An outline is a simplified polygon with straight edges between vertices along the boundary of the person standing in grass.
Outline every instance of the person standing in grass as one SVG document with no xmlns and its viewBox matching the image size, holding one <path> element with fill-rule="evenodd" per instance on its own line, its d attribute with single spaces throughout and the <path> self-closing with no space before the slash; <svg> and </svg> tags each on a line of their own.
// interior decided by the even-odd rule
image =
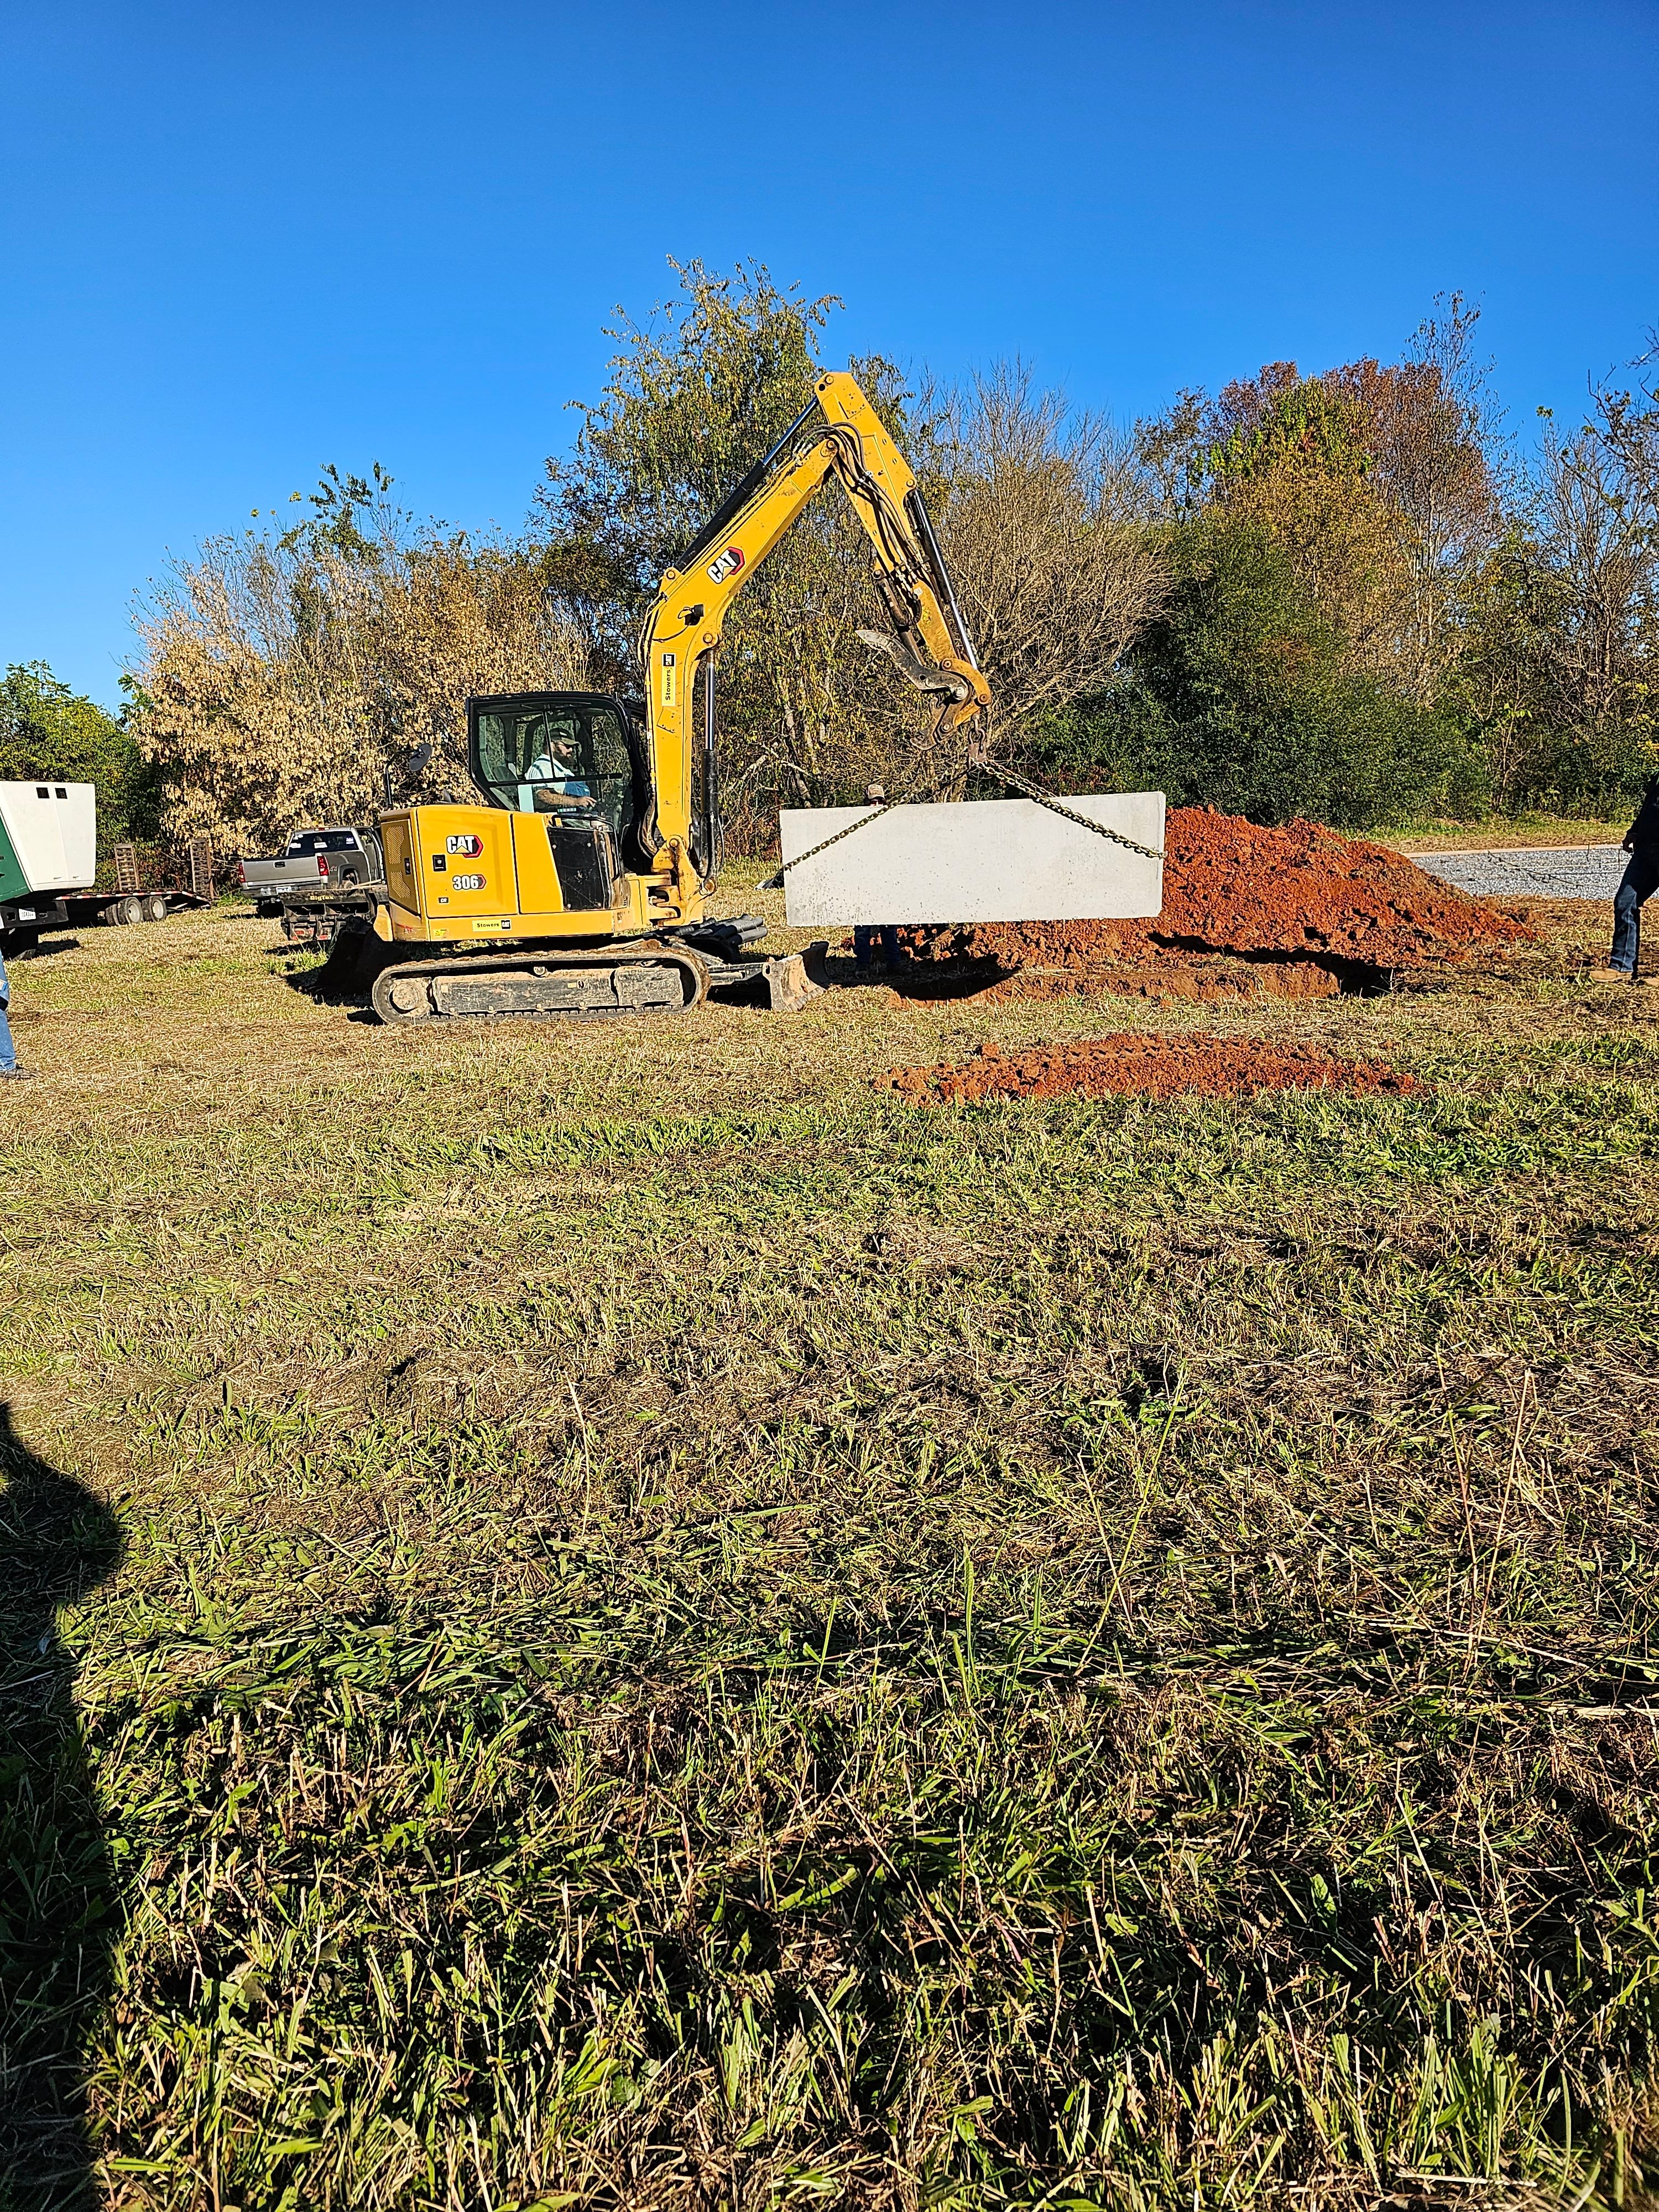
<svg viewBox="0 0 1659 2212">
<path fill-rule="evenodd" d="M 9 984 L 3 957 L 0 954 L 0 1079 L 28 1079 L 33 1072 L 19 1067 L 7 1012 L 9 1003 Z"/>
<path fill-rule="evenodd" d="M 1641 907 L 1659 885 L 1659 775 L 1650 780 L 1637 815 L 1623 842 L 1623 848 L 1631 857 L 1613 900 L 1614 923 L 1609 966 L 1633 984 L 1638 979 Z"/>
</svg>

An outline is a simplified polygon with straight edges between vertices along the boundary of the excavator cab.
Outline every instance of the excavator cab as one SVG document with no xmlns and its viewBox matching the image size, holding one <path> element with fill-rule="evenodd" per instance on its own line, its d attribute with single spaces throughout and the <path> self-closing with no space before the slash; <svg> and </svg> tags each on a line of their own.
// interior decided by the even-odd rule
<svg viewBox="0 0 1659 2212">
<path fill-rule="evenodd" d="M 603 824 L 615 848 L 635 866 L 647 858 L 640 852 L 641 830 L 649 814 L 651 785 L 638 711 L 613 694 L 544 691 L 474 696 L 467 701 L 469 766 L 474 786 L 491 806 L 552 817 L 549 831 L 567 829 L 586 835 Z"/>
</svg>

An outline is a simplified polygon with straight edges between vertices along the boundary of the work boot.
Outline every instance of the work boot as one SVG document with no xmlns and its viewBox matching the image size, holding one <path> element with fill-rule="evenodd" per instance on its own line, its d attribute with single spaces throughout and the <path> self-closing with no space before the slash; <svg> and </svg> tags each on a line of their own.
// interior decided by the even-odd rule
<svg viewBox="0 0 1659 2212">
<path fill-rule="evenodd" d="M 36 1080 L 36 1071 L 15 1064 L 9 1067 L 0 1069 L 0 1080 Z"/>
</svg>

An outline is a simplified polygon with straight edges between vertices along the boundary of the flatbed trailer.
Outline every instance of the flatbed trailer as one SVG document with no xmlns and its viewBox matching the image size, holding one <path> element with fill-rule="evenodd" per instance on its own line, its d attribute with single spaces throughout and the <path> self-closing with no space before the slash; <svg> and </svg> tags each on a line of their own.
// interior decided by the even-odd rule
<svg viewBox="0 0 1659 2212">
<path fill-rule="evenodd" d="M 202 910 L 214 903 L 213 860 L 210 841 L 198 838 L 185 849 L 190 887 L 147 887 L 140 882 L 136 847 L 118 843 L 113 852 L 117 884 L 111 889 L 94 886 L 29 889 L 26 880 L 6 882 L 0 894 L 0 951 L 13 952 L 30 949 L 45 934 L 97 925 L 128 926 L 161 921 L 175 913 Z"/>
</svg>

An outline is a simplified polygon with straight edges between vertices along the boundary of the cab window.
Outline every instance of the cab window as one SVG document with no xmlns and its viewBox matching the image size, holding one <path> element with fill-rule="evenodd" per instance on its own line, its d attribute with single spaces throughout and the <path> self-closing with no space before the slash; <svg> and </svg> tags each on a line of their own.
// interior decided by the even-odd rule
<svg viewBox="0 0 1659 2212">
<path fill-rule="evenodd" d="M 603 818 L 620 842 L 631 804 L 632 764 L 618 710 L 606 701 L 520 702 L 479 708 L 476 726 L 476 771 L 495 804 L 517 811 L 556 816 L 572 823 Z"/>
</svg>

